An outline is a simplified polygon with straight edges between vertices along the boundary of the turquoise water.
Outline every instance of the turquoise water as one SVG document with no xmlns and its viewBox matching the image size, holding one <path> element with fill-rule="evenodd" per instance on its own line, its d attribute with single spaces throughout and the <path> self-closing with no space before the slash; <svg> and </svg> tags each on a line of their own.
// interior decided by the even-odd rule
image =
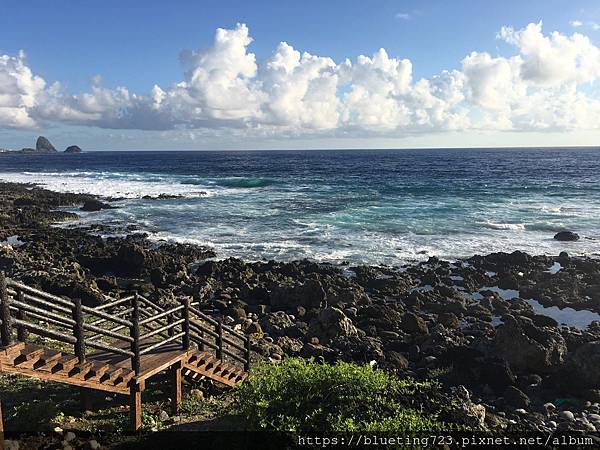
<svg viewBox="0 0 600 450">
<path fill-rule="evenodd" d="M 3 155 L 0 159 L 0 179 L 36 183 L 58 191 L 87 192 L 120 199 L 117 210 L 84 214 L 83 223 L 108 221 L 137 224 L 154 237 L 214 246 L 221 256 L 236 256 L 252 259 L 273 258 L 283 260 L 305 258 L 335 262 L 346 261 L 369 263 L 397 264 L 434 255 L 451 259 L 496 251 L 523 250 L 532 253 L 556 254 L 563 250 L 576 254 L 600 254 L 600 149 L 486 149 L 481 150 L 315 151 L 247 152 L 93 152 L 74 155 Z M 551 239 L 556 232 L 565 229 L 576 231 L 583 238 L 575 243 L 561 243 Z M 161 194 L 178 195 L 170 199 L 147 199 Z"/>
</svg>

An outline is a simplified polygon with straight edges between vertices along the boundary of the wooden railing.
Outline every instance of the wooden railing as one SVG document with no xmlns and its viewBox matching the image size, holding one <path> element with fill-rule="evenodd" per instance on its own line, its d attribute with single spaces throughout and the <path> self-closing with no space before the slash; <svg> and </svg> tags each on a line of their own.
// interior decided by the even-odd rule
<svg viewBox="0 0 600 450">
<path fill-rule="evenodd" d="M 136 374 L 141 373 L 140 357 L 171 343 L 180 343 L 182 350 L 190 350 L 194 346 L 203 351 L 207 348 L 212 349 L 220 360 L 228 359 L 242 364 L 246 372 L 250 369 L 250 341 L 248 336 L 238 332 L 207 315 L 191 304 L 189 298 L 182 299 L 180 305 L 166 309 L 136 293 L 121 299 L 113 299 L 95 308 L 82 305 L 80 299 L 67 299 L 50 294 L 15 281 L 0 274 L 0 338 L 2 347 L 13 343 L 13 329 L 16 329 L 17 341 L 26 341 L 30 333 L 71 346 L 80 363 L 85 363 L 87 347 L 131 357 L 131 365 Z"/>
</svg>

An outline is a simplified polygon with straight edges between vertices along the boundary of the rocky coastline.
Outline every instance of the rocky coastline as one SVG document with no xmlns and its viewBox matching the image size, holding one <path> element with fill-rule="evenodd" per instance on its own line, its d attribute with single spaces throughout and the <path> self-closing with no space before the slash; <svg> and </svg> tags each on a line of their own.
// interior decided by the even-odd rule
<svg viewBox="0 0 600 450">
<path fill-rule="evenodd" d="M 141 230 L 125 226 L 75 226 L 78 208 L 90 212 L 113 207 L 108 200 L 85 195 L 57 193 L 27 185 L 0 183 L 0 269 L 12 277 L 58 295 L 81 298 L 88 306 L 102 303 L 107 294 L 114 297 L 133 289 L 162 304 L 176 302 L 178 297 L 189 295 L 226 323 L 252 335 L 255 357 L 276 363 L 288 355 L 371 363 L 404 377 L 424 378 L 436 373 L 451 397 L 464 402 L 467 416 L 478 425 L 491 430 L 552 432 L 577 430 L 589 434 L 600 430 L 600 319 L 600 285 L 600 260 L 588 257 L 573 257 L 564 252 L 557 256 L 533 256 L 519 252 L 490 254 L 452 262 L 436 259 L 395 267 L 361 266 L 337 266 L 306 261 L 283 262 L 271 261 L 248 262 L 237 259 L 219 259 L 212 249 L 192 245 L 153 241 Z M 577 326 L 563 326 L 547 314 L 539 314 L 545 308 L 585 313 L 589 323 Z"/>
</svg>

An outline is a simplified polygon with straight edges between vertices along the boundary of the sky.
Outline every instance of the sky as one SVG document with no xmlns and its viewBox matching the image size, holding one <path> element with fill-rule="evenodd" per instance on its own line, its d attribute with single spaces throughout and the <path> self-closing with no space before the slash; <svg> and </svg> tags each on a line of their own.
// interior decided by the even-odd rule
<svg viewBox="0 0 600 450">
<path fill-rule="evenodd" d="M 475 0 L 319 1 L 163 1 L 93 2 L 0 0 L 0 149 L 33 146 L 37 135 L 46 135 L 58 148 L 76 144 L 87 150 L 374 148 L 597 145 L 600 141 L 600 4 L 593 0 L 484 2 Z"/>
</svg>

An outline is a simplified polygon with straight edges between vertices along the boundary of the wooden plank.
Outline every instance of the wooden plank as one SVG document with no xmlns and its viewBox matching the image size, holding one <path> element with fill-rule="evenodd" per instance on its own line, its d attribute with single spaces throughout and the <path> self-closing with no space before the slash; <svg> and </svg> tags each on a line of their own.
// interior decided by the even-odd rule
<svg viewBox="0 0 600 450">
<path fill-rule="evenodd" d="M 1 356 L 9 358 L 14 354 L 19 354 L 25 347 L 25 343 L 23 342 L 17 342 L 9 346 L 5 347 L 2 348 L 2 352 L 0 355 Z"/>
<path fill-rule="evenodd" d="M 90 371 L 93 365 L 93 361 L 85 361 L 74 366 L 69 373 L 69 377 L 80 379 L 85 379 L 85 375 Z"/>
<path fill-rule="evenodd" d="M 117 386 L 125 388 L 128 386 L 130 380 L 135 376 L 135 372 L 131 371 L 133 370 L 129 370 L 118 376 L 114 383 L 115 386 Z"/>
<path fill-rule="evenodd" d="M 44 363 L 45 364 L 51 363 L 51 362 L 60 360 L 63 354 L 59 351 L 51 349 L 47 349 L 47 351 L 40 357 L 40 361 Z"/>
<path fill-rule="evenodd" d="M 61 371 L 63 371 L 67 373 L 71 371 L 71 370 L 78 362 L 78 358 L 73 355 L 64 355 L 59 359 L 58 363 L 51 371 L 54 373 Z"/>
<path fill-rule="evenodd" d="M 113 385 L 117 378 L 121 376 L 124 370 L 122 367 L 120 367 L 115 369 L 104 375 L 101 379 L 102 383 L 106 382 L 113 383 Z"/>
<path fill-rule="evenodd" d="M 93 364 L 89 372 L 85 375 L 85 379 L 91 381 L 100 382 L 100 380 L 110 367 L 110 366 L 105 364 L 99 363 L 95 363 L 97 364 Z"/>
<path fill-rule="evenodd" d="M 34 359 L 38 359 L 47 349 L 43 347 L 33 346 L 27 345 L 24 350 L 22 350 L 20 354 L 15 361 L 29 361 Z"/>
<path fill-rule="evenodd" d="M 17 374 L 37 378 L 48 381 L 54 381 L 76 386 L 88 387 L 92 389 L 105 391 L 122 394 L 126 394 L 129 392 L 127 388 L 113 385 L 90 382 L 75 378 L 70 378 L 60 373 L 44 372 L 31 369 L 19 368 L 7 365 L 3 367 L 3 372 L 8 373 Z"/>
</svg>

